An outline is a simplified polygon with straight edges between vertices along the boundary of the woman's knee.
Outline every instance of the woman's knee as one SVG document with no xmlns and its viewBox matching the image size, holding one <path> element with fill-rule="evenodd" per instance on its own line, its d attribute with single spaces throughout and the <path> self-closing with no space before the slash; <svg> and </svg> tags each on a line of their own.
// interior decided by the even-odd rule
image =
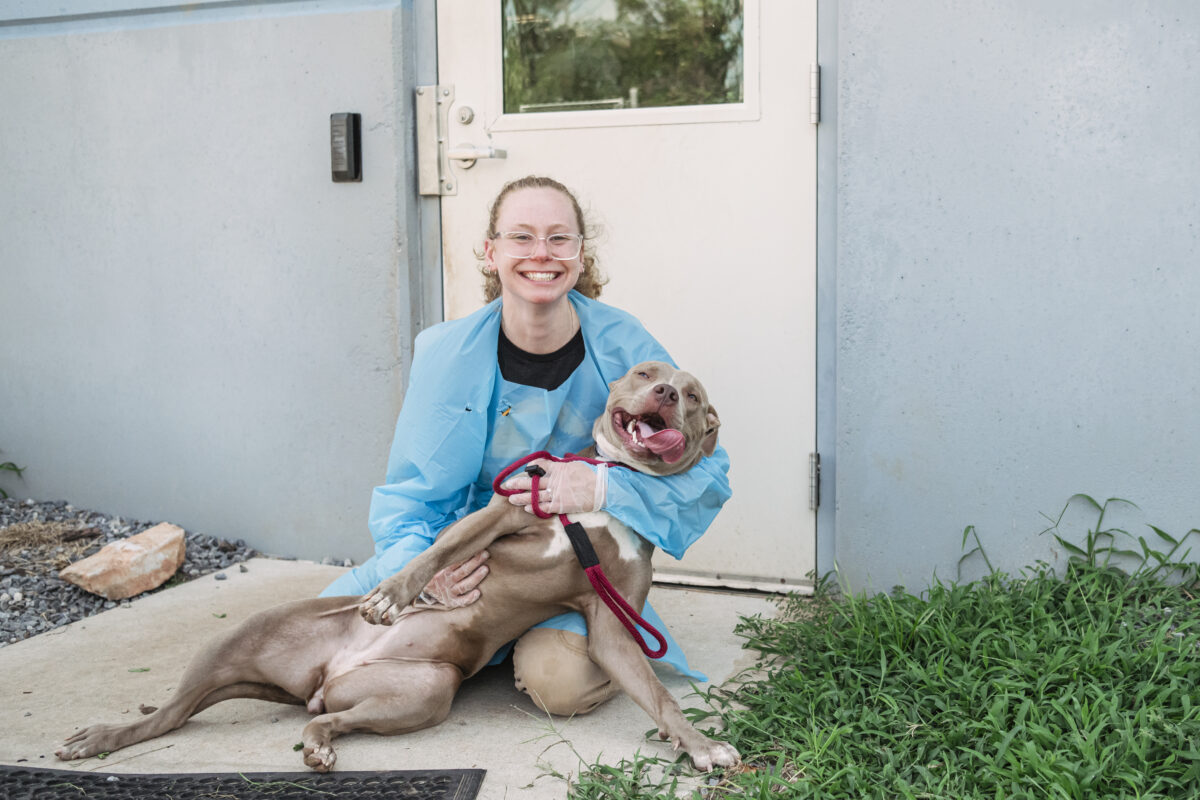
<svg viewBox="0 0 1200 800">
<path fill-rule="evenodd" d="M 619 691 L 604 671 L 589 659 L 586 637 L 574 633 L 548 628 L 536 628 L 529 631 L 519 639 L 514 649 L 514 674 L 516 687 L 529 695 L 539 708 L 554 715 L 567 716 L 589 713 Z"/>
</svg>

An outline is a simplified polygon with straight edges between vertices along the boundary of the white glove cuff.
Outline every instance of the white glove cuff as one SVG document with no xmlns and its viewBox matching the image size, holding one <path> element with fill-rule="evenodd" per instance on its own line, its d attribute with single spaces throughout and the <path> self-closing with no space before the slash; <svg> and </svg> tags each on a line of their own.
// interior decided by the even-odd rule
<svg viewBox="0 0 1200 800">
<path fill-rule="evenodd" d="M 609 465 L 597 465 L 596 470 L 596 479 L 594 491 L 594 501 L 592 511 L 599 511 L 605 503 L 607 491 Z"/>
</svg>

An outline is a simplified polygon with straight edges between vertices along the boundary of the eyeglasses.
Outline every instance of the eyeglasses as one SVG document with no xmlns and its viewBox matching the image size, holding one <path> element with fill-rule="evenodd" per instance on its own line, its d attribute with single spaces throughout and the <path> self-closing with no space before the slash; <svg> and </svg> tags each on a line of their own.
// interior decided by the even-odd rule
<svg viewBox="0 0 1200 800">
<path fill-rule="evenodd" d="M 497 242 L 499 248 L 505 255 L 516 258 L 528 258 L 536 252 L 538 241 L 545 241 L 549 257 L 556 260 L 570 260 L 577 257 L 582 249 L 583 236 L 579 234 L 558 233 L 543 237 L 536 236 L 531 233 L 520 231 L 506 231 L 496 233 L 493 237 Z"/>
</svg>

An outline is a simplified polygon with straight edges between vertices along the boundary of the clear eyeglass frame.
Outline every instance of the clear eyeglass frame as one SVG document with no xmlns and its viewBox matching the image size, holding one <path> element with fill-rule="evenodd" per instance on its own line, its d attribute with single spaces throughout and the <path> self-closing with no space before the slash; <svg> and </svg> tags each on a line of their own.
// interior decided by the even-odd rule
<svg viewBox="0 0 1200 800">
<path fill-rule="evenodd" d="M 546 241 L 546 251 L 551 259 L 563 261 L 572 260 L 580 255 L 584 238 L 581 234 L 565 233 L 557 233 L 546 236 L 539 236 L 523 231 L 500 231 L 493 236 L 499 248 L 504 254 L 514 258 L 529 258 L 535 253 L 539 241 Z"/>
</svg>

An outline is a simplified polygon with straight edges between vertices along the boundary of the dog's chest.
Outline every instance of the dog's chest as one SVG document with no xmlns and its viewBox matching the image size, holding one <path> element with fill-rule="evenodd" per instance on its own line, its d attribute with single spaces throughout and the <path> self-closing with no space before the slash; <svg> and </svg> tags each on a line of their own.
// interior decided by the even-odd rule
<svg viewBox="0 0 1200 800">
<path fill-rule="evenodd" d="M 587 529 L 605 527 L 616 545 L 618 557 L 623 561 L 635 561 L 639 559 L 644 540 L 633 530 L 604 511 L 571 514 L 567 518 L 572 522 L 577 522 Z M 563 525 L 557 516 L 549 522 L 552 533 L 542 557 L 549 561 L 572 552 L 573 548 Z"/>
</svg>

